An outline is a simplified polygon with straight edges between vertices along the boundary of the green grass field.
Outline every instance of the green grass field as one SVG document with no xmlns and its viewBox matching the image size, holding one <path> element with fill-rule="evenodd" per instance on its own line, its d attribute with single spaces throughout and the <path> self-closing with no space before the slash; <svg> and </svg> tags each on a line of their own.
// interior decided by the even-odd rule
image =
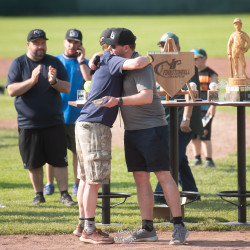
<svg viewBox="0 0 250 250">
<path fill-rule="evenodd" d="M 231 15 L 197 15 L 157 16 L 84 16 L 73 17 L 69 16 L 65 17 L 0 17 L 0 31 L 3 35 L 0 41 L 0 54 L 2 58 L 14 58 L 26 52 L 26 38 L 29 31 L 35 28 L 40 28 L 45 30 L 49 39 L 48 44 L 48 53 L 54 55 L 62 53 L 63 49 L 63 41 L 67 29 L 72 28 L 79 28 L 83 33 L 83 43 L 86 50 L 86 56 L 90 57 L 96 52 L 100 50 L 98 41 L 100 33 L 107 27 L 125 27 L 131 29 L 137 37 L 137 50 L 144 55 L 149 51 L 158 51 L 157 43 L 164 32 L 175 32 L 179 37 L 182 51 L 187 51 L 196 47 L 201 47 L 206 49 L 209 57 L 226 57 L 226 47 L 229 37 L 234 30 L 232 22 L 237 16 L 243 19 L 243 30 L 250 35 L 250 16 L 246 14 L 233 14 Z M 249 51 L 246 56 L 250 57 Z"/>
<path fill-rule="evenodd" d="M 71 233 L 74 229 L 78 221 L 78 210 L 77 206 L 71 207 L 66 207 L 59 203 L 60 194 L 57 187 L 54 195 L 50 196 L 46 196 L 46 203 L 39 206 L 30 205 L 34 196 L 33 189 L 28 176 L 28 171 L 23 169 L 18 149 L 18 139 L 16 130 L 0 130 L 0 170 L 1 174 L 0 183 L 0 202 L 8 206 L 4 208 L 0 208 L 0 235 L 5 234 L 46 234 Z M 185 221 L 189 230 L 249 230 L 250 228 L 246 226 L 230 226 L 224 225 L 220 222 L 237 221 L 238 217 L 237 207 L 222 201 L 216 194 L 217 191 L 228 190 L 237 190 L 237 175 L 236 166 L 237 162 L 236 155 L 232 154 L 227 159 L 221 159 L 216 161 L 217 169 L 203 169 L 199 167 L 192 168 L 201 196 L 202 201 L 192 203 L 186 206 L 185 211 Z M 111 191 L 116 192 L 127 192 L 132 194 L 133 196 L 127 199 L 126 203 L 111 209 L 111 223 L 120 223 L 120 226 L 114 226 L 108 227 L 108 230 L 113 231 L 120 229 L 134 229 L 139 226 L 141 220 L 136 195 L 136 189 L 131 172 L 127 173 L 123 149 L 119 147 L 113 147 L 113 152 L 111 182 Z M 247 180 L 250 180 L 250 151 L 247 151 Z M 73 174 L 72 167 L 69 167 L 69 190 L 71 190 L 73 183 Z M 97 207 L 96 214 L 96 223 L 101 222 L 101 209 Z M 172 225 L 158 226 L 158 230 L 172 230 Z M 151 182 L 154 189 L 157 182 L 155 176 L 151 174 Z M 120 199 L 112 199 L 111 204 L 121 201 Z M 248 207 L 247 214 L 248 221 L 250 216 L 250 211 Z M 69 153 L 69 162 L 71 162 L 71 153 Z M 154 222 L 163 222 L 164 220 L 158 220 Z M 250 189 L 249 182 L 246 189 Z M 236 198 L 230 200 L 236 202 Z"/>
</svg>

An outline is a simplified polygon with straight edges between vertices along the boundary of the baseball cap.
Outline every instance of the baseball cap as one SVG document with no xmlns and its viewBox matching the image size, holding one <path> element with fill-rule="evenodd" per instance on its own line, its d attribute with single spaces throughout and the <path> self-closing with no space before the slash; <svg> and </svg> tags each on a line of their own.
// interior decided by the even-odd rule
<svg viewBox="0 0 250 250">
<path fill-rule="evenodd" d="M 100 45 L 102 45 L 106 43 L 102 40 L 105 38 L 109 38 L 113 29 L 114 28 L 108 28 L 106 29 L 101 33 L 100 38 Z"/>
<path fill-rule="evenodd" d="M 68 40 L 73 40 L 77 41 L 82 42 L 82 35 L 81 31 L 80 31 L 76 29 L 69 29 L 66 34 L 65 39 Z"/>
<path fill-rule="evenodd" d="M 233 22 L 233 24 L 237 23 L 241 23 L 242 25 L 242 20 L 239 18 L 235 18 Z"/>
<path fill-rule="evenodd" d="M 194 53 L 194 58 L 200 58 L 198 57 L 205 58 L 207 57 L 206 51 L 204 49 L 198 48 L 200 49 L 193 49 L 189 51 Z"/>
<path fill-rule="evenodd" d="M 111 33 L 109 38 L 105 38 L 104 37 L 103 42 L 109 45 L 125 45 L 134 44 L 136 40 L 136 36 L 128 29 L 124 28 L 114 28 Z"/>
<path fill-rule="evenodd" d="M 177 37 L 174 33 L 170 32 L 166 32 L 168 33 L 163 34 L 161 38 L 160 37 L 160 41 L 156 44 L 159 45 L 163 42 L 165 42 L 168 40 L 166 39 L 172 38 L 174 40 L 175 44 L 179 44 L 179 40 L 178 35 Z"/>
<path fill-rule="evenodd" d="M 27 37 L 27 41 L 30 42 L 34 41 L 35 40 L 43 38 L 47 40 L 49 39 L 46 38 L 46 34 L 43 30 L 39 29 L 34 29 L 30 31 Z"/>
</svg>

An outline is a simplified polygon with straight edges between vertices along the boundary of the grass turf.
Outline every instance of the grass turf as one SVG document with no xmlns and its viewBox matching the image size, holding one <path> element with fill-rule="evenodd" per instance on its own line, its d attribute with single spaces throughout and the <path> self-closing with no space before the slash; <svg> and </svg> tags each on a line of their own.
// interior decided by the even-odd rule
<svg viewBox="0 0 250 250">
<path fill-rule="evenodd" d="M 47 43 L 49 54 L 56 55 L 64 51 L 63 42 L 67 29 L 72 28 L 79 28 L 83 33 L 83 44 L 86 49 L 86 56 L 91 57 L 95 52 L 100 51 L 100 46 L 98 42 L 99 37 L 102 31 L 108 27 L 125 27 L 131 29 L 137 37 L 137 50 L 144 55 L 149 51 L 158 51 L 159 49 L 156 45 L 163 33 L 171 31 L 179 35 L 182 52 L 198 47 L 204 48 L 207 52 L 209 57 L 227 57 L 226 47 L 230 34 L 235 31 L 232 23 L 235 17 L 240 17 L 243 21 L 243 31 L 250 33 L 250 16 L 246 14 L 231 14 L 229 15 L 177 15 L 155 16 L 86 16 L 38 17 L 0 17 L 0 32 L 4 35 L 0 42 L 0 55 L 4 58 L 14 58 L 26 52 L 26 38 L 29 31 L 35 28 L 40 28 L 45 30 L 49 39 Z M 250 56 L 247 52 L 246 56 Z"/>
<path fill-rule="evenodd" d="M 45 234 L 72 233 L 78 221 L 78 206 L 67 207 L 59 203 L 60 195 L 57 187 L 54 195 L 50 196 L 46 196 L 46 203 L 36 206 L 31 204 L 34 194 L 33 189 L 28 176 L 28 171 L 23 169 L 21 160 L 18 149 L 18 138 L 16 130 L 0 130 L 0 169 L 1 173 L 0 184 L 0 203 L 7 206 L 4 208 L 0 208 L 0 234 Z M 236 154 L 233 154 L 224 159 L 216 160 L 217 169 L 203 169 L 197 166 L 192 168 L 202 200 L 187 205 L 185 209 L 185 221 L 189 230 L 249 230 L 250 228 L 246 226 L 230 226 L 221 224 L 221 222 L 237 221 L 238 216 L 237 207 L 222 201 L 216 194 L 217 191 L 228 190 L 237 190 L 237 159 Z M 141 219 L 136 196 L 136 187 L 131 173 L 127 173 L 123 149 L 119 147 L 113 147 L 113 152 L 111 182 L 111 192 L 127 192 L 132 194 L 132 197 L 128 198 L 125 204 L 116 207 L 111 209 L 111 223 L 119 223 L 121 226 L 110 226 L 105 230 L 114 231 L 121 229 L 135 229 L 141 224 Z M 73 184 L 73 171 L 71 165 L 69 167 L 69 190 L 70 192 Z M 250 152 L 248 149 L 247 154 L 247 181 L 250 177 Z M 100 224 L 102 220 L 101 209 L 97 207 L 96 214 L 96 222 Z M 157 230 L 172 230 L 172 225 L 159 225 Z M 158 182 L 152 173 L 151 180 L 153 190 Z M 112 199 L 111 204 L 121 201 L 121 199 Z M 248 208 L 247 213 L 248 220 L 250 215 L 250 211 Z M 69 152 L 69 164 L 72 160 L 71 155 Z M 164 220 L 155 219 L 155 222 L 163 222 Z M 232 198 L 231 201 L 237 202 L 236 198 Z M 246 189 L 250 189 L 249 182 Z M 100 198 L 97 204 L 101 205 Z M 76 195 L 72 198 L 76 201 Z"/>
</svg>

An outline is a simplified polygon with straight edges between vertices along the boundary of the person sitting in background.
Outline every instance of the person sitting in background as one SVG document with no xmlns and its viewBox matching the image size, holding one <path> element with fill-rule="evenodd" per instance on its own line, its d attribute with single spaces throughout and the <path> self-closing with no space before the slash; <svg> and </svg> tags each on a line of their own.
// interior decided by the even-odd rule
<svg viewBox="0 0 250 250">
<path fill-rule="evenodd" d="M 212 150 L 211 133 L 212 121 L 216 110 L 216 106 L 212 105 L 210 106 L 201 106 L 202 118 L 206 117 L 209 119 L 208 123 L 204 127 L 204 135 L 199 135 L 194 133 L 191 144 L 195 158 L 191 165 L 191 166 L 202 165 L 201 154 L 201 149 L 203 148 L 204 153 L 206 161 L 203 165 L 204 168 L 211 167 L 216 167 L 212 158 Z M 209 88 L 209 84 L 212 82 L 218 83 L 218 75 L 216 72 L 206 65 L 207 57 L 207 52 L 203 49 L 194 49 L 190 51 L 194 53 L 195 63 L 196 67 L 197 65 L 199 75 L 199 79 L 201 84 L 200 90 L 201 90 L 200 94 L 200 98 L 207 101 L 207 96 Z"/>
</svg>

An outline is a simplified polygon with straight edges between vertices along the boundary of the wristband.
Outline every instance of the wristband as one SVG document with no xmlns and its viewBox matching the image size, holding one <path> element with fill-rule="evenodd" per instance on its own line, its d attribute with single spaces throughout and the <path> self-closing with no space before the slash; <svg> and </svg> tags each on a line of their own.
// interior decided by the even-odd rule
<svg viewBox="0 0 250 250">
<path fill-rule="evenodd" d="M 151 64 L 154 60 L 153 56 L 152 55 L 148 55 L 148 56 L 150 63 Z"/>
<path fill-rule="evenodd" d="M 87 64 L 86 63 L 86 61 L 84 60 L 80 62 L 79 65 Z"/>
<path fill-rule="evenodd" d="M 58 80 L 58 78 L 56 78 L 53 84 L 52 82 L 50 85 L 52 86 L 57 84 Z"/>
<path fill-rule="evenodd" d="M 118 105 L 120 108 L 123 104 L 123 100 L 121 96 L 118 101 Z"/>
<path fill-rule="evenodd" d="M 181 120 L 186 121 L 190 121 L 190 118 L 186 117 L 182 117 L 184 118 Z"/>
</svg>

